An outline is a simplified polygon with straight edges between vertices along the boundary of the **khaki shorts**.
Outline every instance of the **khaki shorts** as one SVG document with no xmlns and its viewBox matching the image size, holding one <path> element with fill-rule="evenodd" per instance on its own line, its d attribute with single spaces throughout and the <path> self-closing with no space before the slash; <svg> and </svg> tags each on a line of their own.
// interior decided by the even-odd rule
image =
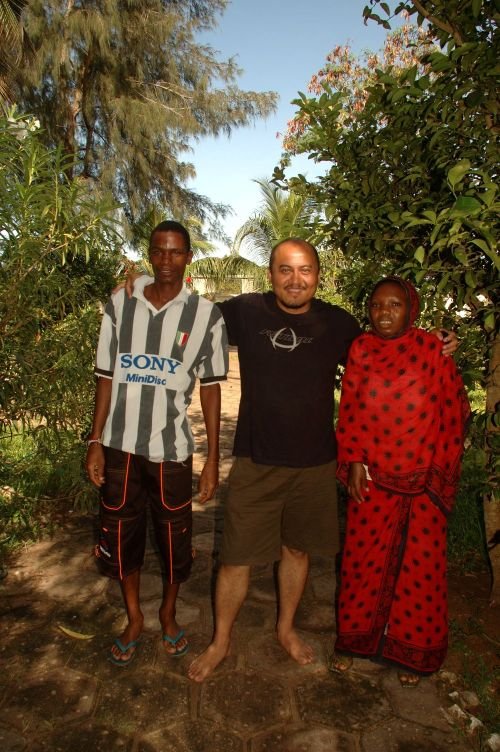
<svg viewBox="0 0 500 752">
<path fill-rule="evenodd" d="M 236 457 L 230 472 L 228 486 L 228 496 L 224 511 L 224 525 L 220 559 L 222 563 L 230 565 L 247 565 L 273 562 L 280 559 L 282 545 L 314 555 L 333 556 L 339 551 L 339 540 L 335 461 L 318 466 L 306 468 L 294 468 L 256 464 L 248 458 Z"/>
</svg>

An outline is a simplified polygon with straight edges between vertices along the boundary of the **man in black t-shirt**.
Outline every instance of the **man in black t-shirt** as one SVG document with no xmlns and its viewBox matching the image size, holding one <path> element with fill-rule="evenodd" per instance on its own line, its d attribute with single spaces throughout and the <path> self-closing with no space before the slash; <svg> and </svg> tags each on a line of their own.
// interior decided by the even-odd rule
<svg viewBox="0 0 500 752">
<path fill-rule="evenodd" d="M 221 562 L 216 588 L 215 631 L 212 643 L 189 667 L 189 677 L 202 682 L 228 653 L 232 628 L 247 592 L 251 565 L 279 561 L 279 612 L 277 635 L 280 644 L 301 665 L 314 661 L 313 651 L 299 636 L 294 627 L 293 620 L 305 586 L 311 554 L 334 555 L 338 549 L 338 532 L 335 470 L 336 446 L 333 425 L 335 376 L 338 364 L 345 362 L 350 343 L 361 331 L 356 319 L 340 307 L 332 306 L 314 298 L 319 278 L 319 259 L 316 249 L 304 240 L 291 238 L 278 244 L 271 253 L 269 274 L 273 293 L 242 295 L 221 304 L 230 343 L 238 346 L 241 378 L 241 399 L 233 452 L 236 458 L 230 474 L 228 499 L 225 509 Z"/>
</svg>

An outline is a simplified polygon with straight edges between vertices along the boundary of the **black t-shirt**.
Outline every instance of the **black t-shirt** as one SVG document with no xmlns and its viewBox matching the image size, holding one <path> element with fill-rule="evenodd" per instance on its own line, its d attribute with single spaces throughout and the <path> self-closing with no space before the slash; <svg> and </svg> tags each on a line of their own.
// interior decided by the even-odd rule
<svg viewBox="0 0 500 752">
<path fill-rule="evenodd" d="M 277 306 L 274 293 L 241 295 L 219 304 L 225 320 L 230 344 L 238 346 L 241 380 L 241 398 L 233 452 L 237 456 L 248 456 L 256 463 L 294 467 L 309 467 L 323 464 L 336 458 L 336 443 L 333 426 L 334 410 L 334 381 L 338 364 L 345 363 L 350 343 L 361 331 L 356 319 L 342 308 L 313 299 L 310 310 L 303 314 L 288 314 Z"/>
</svg>

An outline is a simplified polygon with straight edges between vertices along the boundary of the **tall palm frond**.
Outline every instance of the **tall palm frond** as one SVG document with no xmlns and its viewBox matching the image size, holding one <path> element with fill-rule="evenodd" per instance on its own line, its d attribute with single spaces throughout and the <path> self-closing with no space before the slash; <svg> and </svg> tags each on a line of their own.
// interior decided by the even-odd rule
<svg viewBox="0 0 500 752">
<path fill-rule="evenodd" d="M 258 263 L 267 265 L 271 248 L 279 241 L 292 236 L 311 240 L 311 220 L 318 211 L 311 200 L 299 194 L 284 190 L 265 179 L 254 181 L 259 185 L 262 196 L 261 208 L 237 231 L 232 248 L 232 254 L 239 254 L 244 240 L 251 240 L 245 249 Z"/>
<path fill-rule="evenodd" d="M 273 240 L 268 223 L 265 217 L 260 214 L 256 214 L 246 221 L 238 230 L 235 236 L 231 249 L 231 254 L 239 256 L 244 241 L 249 239 L 250 243 L 246 245 L 246 251 L 250 257 L 256 260 L 259 264 L 264 265 L 269 256 L 270 250 L 273 244 Z"/>
</svg>

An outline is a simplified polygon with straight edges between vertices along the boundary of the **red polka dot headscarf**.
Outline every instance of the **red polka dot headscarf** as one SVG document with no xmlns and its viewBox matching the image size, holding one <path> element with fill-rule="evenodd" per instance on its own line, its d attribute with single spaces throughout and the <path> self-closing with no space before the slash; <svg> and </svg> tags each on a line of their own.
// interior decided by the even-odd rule
<svg viewBox="0 0 500 752">
<path fill-rule="evenodd" d="M 368 301 L 368 306 L 374 293 L 381 285 L 388 283 L 393 283 L 399 285 L 404 291 L 409 304 L 409 314 L 407 323 L 404 330 L 406 331 L 413 326 L 419 315 L 420 311 L 420 299 L 416 290 L 413 284 L 407 280 L 395 275 L 383 278 L 377 282 L 373 289 Z"/>
</svg>

